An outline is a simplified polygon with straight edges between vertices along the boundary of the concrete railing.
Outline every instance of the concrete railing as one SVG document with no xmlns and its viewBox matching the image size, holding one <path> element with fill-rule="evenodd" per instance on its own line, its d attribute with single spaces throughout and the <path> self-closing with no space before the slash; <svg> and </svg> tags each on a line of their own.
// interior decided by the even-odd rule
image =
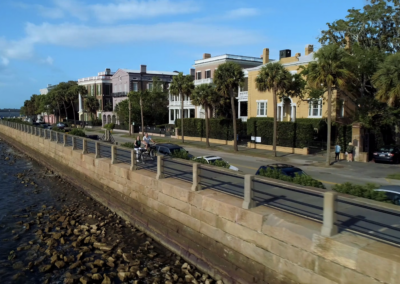
<svg viewBox="0 0 400 284">
<path fill-rule="evenodd" d="M 129 165 L 130 170 L 149 170 L 157 173 L 157 179 L 172 178 L 180 179 L 190 183 L 192 191 L 199 191 L 205 189 L 211 189 L 220 191 L 243 198 L 242 208 L 249 210 L 262 204 L 322 223 L 321 235 L 328 237 L 336 235 L 339 231 L 344 229 L 363 234 L 370 235 L 383 241 L 400 244 L 400 229 L 393 225 L 393 218 L 400 218 L 400 206 L 379 202 L 315 188 L 297 185 L 260 176 L 246 175 L 226 169 L 185 160 L 160 156 L 145 163 L 137 163 L 137 155 L 134 149 L 118 146 L 103 142 L 44 129 L 8 121 L 0 120 L 0 124 L 19 130 L 28 134 L 44 138 L 79 151 L 84 155 L 92 154 L 97 159 L 105 158 L 111 160 L 111 164 L 124 163 Z M 353 225 L 360 221 L 366 224 L 362 226 Z M 379 232 L 385 232 L 385 235 L 379 235 Z M 353 222 L 345 222 L 349 220 Z"/>
</svg>

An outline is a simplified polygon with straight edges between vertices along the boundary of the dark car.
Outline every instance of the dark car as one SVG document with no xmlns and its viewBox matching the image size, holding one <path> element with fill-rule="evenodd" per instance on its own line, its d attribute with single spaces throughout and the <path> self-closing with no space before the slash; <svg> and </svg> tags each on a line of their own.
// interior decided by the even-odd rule
<svg viewBox="0 0 400 284">
<path fill-rule="evenodd" d="M 377 189 L 374 190 L 380 192 L 385 192 L 386 195 L 388 199 L 390 199 L 394 204 L 399 205 L 400 205 L 400 186 L 392 185 L 383 185 L 385 186 L 381 186 Z"/>
<path fill-rule="evenodd" d="M 86 138 L 94 140 L 100 140 L 100 137 L 97 135 L 86 135 Z"/>
<path fill-rule="evenodd" d="M 169 156 L 174 152 L 185 151 L 188 153 L 184 148 L 178 145 L 170 143 L 163 143 L 159 144 L 156 144 L 156 149 L 158 153 L 162 155 Z M 189 154 L 189 157 L 192 158 L 195 156 Z"/>
<path fill-rule="evenodd" d="M 262 170 L 266 170 L 269 169 L 267 168 L 280 170 L 283 174 L 291 177 L 295 177 L 296 173 L 299 175 L 306 175 L 306 173 L 299 168 L 295 167 L 291 165 L 285 164 L 272 164 L 268 165 L 262 166 L 257 170 L 256 175 L 260 175 L 260 171 Z"/>
<path fill-rule="evenodd" d="M 373 153 L 373 158 L 375 162 L 382 162 L 399 163 L 400 159 L 400 152 L 399 147 L 394 145 L 395 146 L 383 146 Z"/>
</svg>

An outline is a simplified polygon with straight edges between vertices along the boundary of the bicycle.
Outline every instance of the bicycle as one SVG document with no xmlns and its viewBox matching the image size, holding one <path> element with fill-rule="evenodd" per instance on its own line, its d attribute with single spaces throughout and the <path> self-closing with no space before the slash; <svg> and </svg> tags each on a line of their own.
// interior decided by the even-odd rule
<svg viewBox="0 0 400 284">
<path fill-rule="evenodd" d="M 138 161 L 144 163 L 145 163 L 146 160 L 154 160 L 154 159 L 156 156 L 156 148 L 155 143 L 151 145 L 149 145 L 149 149 L 146 150 L 145 148 L 139 148 L 137 153 L 138 155 Z"/>
</svg>

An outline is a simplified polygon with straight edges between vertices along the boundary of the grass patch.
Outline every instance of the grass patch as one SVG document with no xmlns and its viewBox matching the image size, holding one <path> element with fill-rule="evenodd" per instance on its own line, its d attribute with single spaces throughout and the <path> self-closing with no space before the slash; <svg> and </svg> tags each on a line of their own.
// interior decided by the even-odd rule
<svg viewBox="0 0 400 284">
<path fill-rule="evenodd" d="M 390 174 L 385 178 L 389 179 L 393 179 L 400 180 L 400 173 L 395 173 L 397 174 Z"/>
</svg>

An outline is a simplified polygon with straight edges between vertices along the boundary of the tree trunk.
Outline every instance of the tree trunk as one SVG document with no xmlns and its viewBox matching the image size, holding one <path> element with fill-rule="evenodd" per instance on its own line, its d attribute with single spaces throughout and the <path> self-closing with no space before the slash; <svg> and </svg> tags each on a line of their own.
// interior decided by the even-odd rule
<svg viewBox="0 0 400 284">
<path fill-rule="evenodd" d="M 60 118 L 61 112 L 60 105 L 61 104 L 57 103 L 58 107 L 58 112 L 59 110 L 58 115 L 58 121 L 55 122 L 60 122 Z"/>
<path fill-rule="evenodd" d="M 327 146 L 326 161 L 326 165 L 329 166 L 330 164 L 330 156 L 331 138 L 331 119 L 332 95 L 332 91 L 331 87 L 328 87 L 328 106 L 327 113 L 328 111 L 327 118 Z"/>
<path fill-rule="evenodd" d="M 144 136 L 144 121 L 143 110 L 142 97 L 140 97 L 140 101 L 141 115 L 141 122 L 142 132 L 142 136 Z"/>
<path fill-rule="evenodd" d="M 65 117 L 67 120 L 67 109 L 64 101 L 63 100 L 63 104 L 65 112 Z"/>
<path fill-rule="evenodd" d="M 74 124 L 76 128 L 76 118 L 74 106 L 74 105 L 73 101 L 71 104 L 73 110 L 73 114 Z"/>
<path fill-rule="evenodd" d="M 129 136 L 133 135 L 132 134 L 131 125 L 131 101 L 129 97 L 128 96 L 128 100 L 129 116 L 128 121 L 129 127 L 128 125 L 129 129 Z"/>
<path fill-rule="evenodd" d="M 209 147 L 210 147 L 209 138 L 209 108 L 206 104 L 205 106 L 205 110 L 206 114 L 205 118 L 206 128 L 206 146 Z"/>
<path fill-rule="evenodd" d="M 236 114 L 234 102 L 235 98 L 234 97 L 233 91 L 230 91 L 230 96 L 232 112 L 233 128 L 234 135 L 233 140 L 234 138 L 234 143 L 233 147 L 234 151 L 238 151 L 237 140 L 237 131 L 236 118 Z"/>
<path fill-rule="evenodd" d="M 277 155 L 276 149 L 277 133 L 277 103 L 276 90 L 274 87 L 272 91 L 273 93 L 273 113 L 274 117 L 273 128 L 273 147 L 274 157 L 278 156 Z"/>
<path fill-rule="evenodd" d="M 184 103 L 183 99 L 184 97 L 182 93 L 181 95 L 181 111 L 180 115 L 181 123 L 181 133 L 182 143 L 184 143 L 184 133 L 183 126 L 184 122 L 183 121 L 184 115 L 183 111 L 184 107 Z"/>
</svg>

